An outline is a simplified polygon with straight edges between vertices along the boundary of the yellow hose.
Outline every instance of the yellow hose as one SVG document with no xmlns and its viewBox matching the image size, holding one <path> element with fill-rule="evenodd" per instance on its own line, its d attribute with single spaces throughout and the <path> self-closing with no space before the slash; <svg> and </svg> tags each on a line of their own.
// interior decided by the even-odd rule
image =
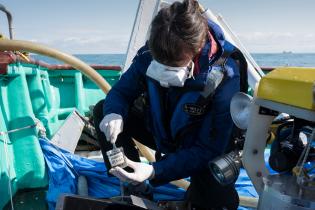
<svg viewBox="0 0 315 210">
<path fill-rule="evenodd" d="M 64 53 L 52 48 L 39 44 L 28 41 L 14 40 L 7 40 L 3 39 L 1 40 L 0 41 L 0 51 L 26 51 L 34 53 L 40 54 L 54 58 L 62 61 L 68 64 L 82 72 L 82 73 L 88 77 L 97 84 L 99 88 L 103 90 L 104 93 L 108 93 L 111 87 L 102 76 L 98 74 L 95 70 L 80 60 L 68 54 Z"/>
</svg>

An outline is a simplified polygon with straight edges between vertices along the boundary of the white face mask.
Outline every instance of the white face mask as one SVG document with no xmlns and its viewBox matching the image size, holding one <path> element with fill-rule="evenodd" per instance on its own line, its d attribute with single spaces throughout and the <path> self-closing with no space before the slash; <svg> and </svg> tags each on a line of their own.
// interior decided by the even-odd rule
<svg viewBox="0 0 315 210">
<path fill-rule="evenodd" d="M 164 65 L 154 60 L 153 60 L 147 70 L 146 75 L 151 78 L 159 82 L 161 86 L 166 87 L 174 86 L 179 87 L 183 87 L 185 82 L 187 78 L 189 78 L 193 77 L 193 74 L 194 64 L 192 61 L 186 66 L 180 67 L 173 67 Z M 191 68 L 187 67 L 191 64 Z"/>
</svg>

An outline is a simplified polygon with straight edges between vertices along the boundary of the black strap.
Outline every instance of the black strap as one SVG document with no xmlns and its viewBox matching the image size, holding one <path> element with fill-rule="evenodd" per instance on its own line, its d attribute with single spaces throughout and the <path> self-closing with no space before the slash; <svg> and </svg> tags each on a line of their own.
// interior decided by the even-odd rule
<svg viewBox="0 0 315 210">
<path fill-rule="evenodd" d="M 232 53 L 231 57 L 238 62 L 239 66 L 240 78 L 240 91 L 246 93 L 248 92 L 248 87 L 249 89 L 248 82 L 248 76 L 247 69 L 248 67 L 246 59 L 243 54 L 240 50 L 236 48 L 236 50 Z"/>
<path fill-rule="evenodd" d="M 208 110 L 209 110 L 211 106 L 211 102 L 216 90 L 223 82 L 226 78 L 226 74 L 225 65 L 228 59 L 234 52 L 234 50 L 232 51 L 228 50 L 224 50 L 222 55 L 212 64 L 209 63 L 209 70 L 211 67 L 211 71 L 208 75 L 207 83 L 204 91 L 201 92 L 201 98 L 200 96 L 197 102 L 200 106 L 204 107 Z"/>
</svg>

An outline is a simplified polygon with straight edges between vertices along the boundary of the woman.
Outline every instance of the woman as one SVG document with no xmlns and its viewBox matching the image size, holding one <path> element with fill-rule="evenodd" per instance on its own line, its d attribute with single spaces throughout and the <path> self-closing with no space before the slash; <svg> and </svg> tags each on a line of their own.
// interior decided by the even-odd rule
<svg viewBox="0 0 315 210">
<path fill-rule="evenodd" d="M 225 187 L 218 184 L 211 175 L 207 166 L 208 162 L 225 152 L 231 137 L 233 125 L 229 111 L 230 101 L 233 95 L 240 90 L 240 82 L 239 63 L 234 58 L 235 48 L 225 40 L 222 32 L 218 25 L 205 19 L 200 13 L 198 2 L 193 0 L 184 0 L 183 3 L 175 2 L 169 7 L 161 9 L 152 22 L 149 40 L 138 52 L 129 68 L 111 90 L 104 101 L 99 102 L 94 109 L 95 125 L 107 168 L 111 168 L 105 152 L 112 149 L 112 143 L 124 148 L 125 154 L 128 158 L 127 163 L 132 170 L 114 167 L 109 172 L 122 180 L 132 183 L 141 183 L 147 180 L 153 185 L 160 185 L 175 180 L 191 176 L 191 184 L 187 193 L 187 199 L 193 207 L 202 209 L 221 208 L 236 209 L 238 205 L 238 197 L 233 184 Z M 131 137 L 156 150 L 157 161 L 150 164 L 141 163 L 138 154 Z"/>
</svg>

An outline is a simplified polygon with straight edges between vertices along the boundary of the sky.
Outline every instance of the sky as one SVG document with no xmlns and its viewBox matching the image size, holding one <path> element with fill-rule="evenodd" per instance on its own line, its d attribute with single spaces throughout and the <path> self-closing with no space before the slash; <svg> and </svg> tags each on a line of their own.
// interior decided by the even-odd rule
<svg viewBox="0 0 315 210">
<path fill-rule="evenodd" d="M 32 41 L 44 44 L 72 54 L 91 54 L 122 53 L 126 52 L 139 1 L 135 0 L 29 0 L 0 0 L 1 3 L 12 13 L 15 39 L 26 40 Z M 222 15 L 223 17 L 240 39 L 248 51 L 252 53 L 276 53 L 284 51 L 315 53 L 315 0 L 200 0 L 203 6 L 209 8 L 213 11 Z M 5 14 L 0 14 L 0 33 L 8 36 L 7 24 Z"/>
</svg>

